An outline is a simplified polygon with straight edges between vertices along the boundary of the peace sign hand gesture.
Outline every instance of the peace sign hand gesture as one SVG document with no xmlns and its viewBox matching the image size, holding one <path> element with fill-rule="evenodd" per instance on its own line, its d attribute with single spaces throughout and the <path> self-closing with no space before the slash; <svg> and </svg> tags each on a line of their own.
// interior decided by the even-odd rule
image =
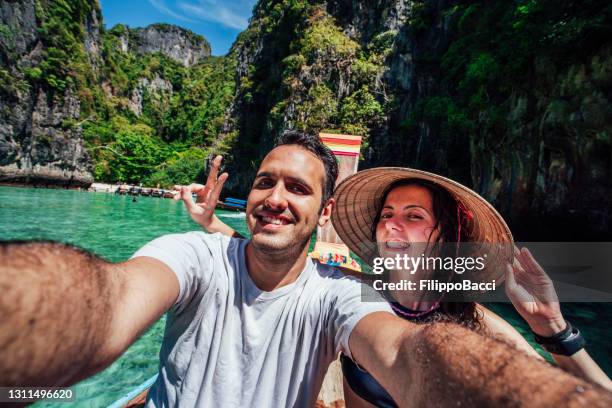
<svg viewBox="0 0 612 408">
<path fill-rule="evenodd" d="M 222 161 L 222 156 L 217 155 L 214 159 L 205 185 L 197 184 L 191 184 L 187 186 L 182 186 L 178 185 L 174 186 L 174 190 L 181 192 L 175 195 L 174 200 L 182 199 L 186 206 L 192 219 L 206 230 L 212 233 L 209 229 L 216 219 L 214 212 L 223 186 L 228 177 L 228 173 L 224 173 L 218 176 L 219 167 Z M 192 198 L 192 192 L 196 194 L 196 201 L 194 202 Z"/>
<path fill-rule="evenodd" d="M 514 261 L 512 265 L 507 264 L 505 289 L 507 294 L 518 313 L 527 321 L 533 332 L 541 336 L 548 337 L 560 332 L 566 327 L 566 323 L 562 315 L 558 298 L 552 280 L 536 261 L 528 249 L 523 247 L 520 251 L 515 246 Z"/>
</svg>

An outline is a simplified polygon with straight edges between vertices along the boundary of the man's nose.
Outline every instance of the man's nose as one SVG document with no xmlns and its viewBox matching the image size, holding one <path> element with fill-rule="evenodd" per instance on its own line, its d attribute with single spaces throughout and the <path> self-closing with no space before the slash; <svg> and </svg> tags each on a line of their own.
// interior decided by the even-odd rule
<svg viewBox="0 0 612 408">
<path fill-rule="evenodd" d="M 276 210 L 283 210 L 287 208 L 287 202 L 286 198 L 284 185 L 281 183 L 277 183 L 274 188 L 270 192 L 270 193 L 264 202 L 265 206 L 268 208 Z"/>
</svg>

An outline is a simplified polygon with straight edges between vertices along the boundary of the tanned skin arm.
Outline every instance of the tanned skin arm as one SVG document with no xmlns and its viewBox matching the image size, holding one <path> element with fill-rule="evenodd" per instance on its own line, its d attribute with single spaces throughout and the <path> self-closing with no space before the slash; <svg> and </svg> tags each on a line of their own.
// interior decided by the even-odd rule
<svg viewBox="0 0 612 408">
<path fill-rule="evenodd" d="M 64 386 L 72 384 L 101 370 L 117 359 L 138 336 L 167 310 L 177 298 L 179 289 L 178 281 L 173 272 L 162 262 L 144 257 L 117 264 L 112 264 L 78 249 L 55 243 L 0 243 L 0 344 L 0 386 Z"/>
<path fill-rule="evenodd" d="M 443 323 L 420 325 L 405 321 L 388 313 L 380 312 L 368 315 L 360 321 L 352 332 L 349 343 L 354 359 L 379 381 L 401 407 L 455 406 L 459 400 L 467 406 L 528 406 L 536 407 L 567 406 L 612 407 L 612 393 L 597 385 L 588 383 L 517 350 L 512 346 L 478 334 L 455 324 Z"/>
<path fill-rule="evenodd" d="M 525 319 L 532 331 L 542 336 L 548 337 L 560 332 L 566 328 L 566 322 L 561 312 L 560 303 L 552 281 L 527 248 L 519 249 L 515 246 L 515 256 L 513 264 L 507 266 L 505 290 L 517 312 Z M 597 383 L 612 391 L 612 382 L 605 373 L 590 356 L 584 348 L 571 356 L 551 354 L 558 366 L 571 373 L 590 381 Z"/>
</svg>

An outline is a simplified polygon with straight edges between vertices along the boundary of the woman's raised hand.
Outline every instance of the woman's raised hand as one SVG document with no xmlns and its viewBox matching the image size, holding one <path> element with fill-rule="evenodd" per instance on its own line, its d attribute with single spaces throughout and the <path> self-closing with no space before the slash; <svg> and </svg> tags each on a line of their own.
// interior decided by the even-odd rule
<svg viewBox="0 0 612 408">
<path fill-rule="evenodd" d="M 197 184 L 191 184 L 187 186 L 177 185 L 173 188 L 181 193 L 175 195 L 174 200 L 182 199 L 186 206 L 192 219 L 201 226 L 208 231 L 215 218 L 214 213 L 220 194 L 224 184 L 228 177 L 228 173 L 224 173 L 218 176 L 218 172 L 222 161 L 222 156 L 218 155 L 214 159 L 205 185 Z M 192 198 L 192 193 L 197 194 L 195 203 Z"/>
<path fill-rule="evenodd" d="M 516 310 L 527 322 L 533 331 L 540 336 L 549 337 L 561 331 L 566 327 L 566 323 L 562 315 L 558 298 L 552 280 L 536 261 L 527 248 L 515 248 L 513 265 L 507 265 L 506 276 L 506 292 Z"/>
</svg>

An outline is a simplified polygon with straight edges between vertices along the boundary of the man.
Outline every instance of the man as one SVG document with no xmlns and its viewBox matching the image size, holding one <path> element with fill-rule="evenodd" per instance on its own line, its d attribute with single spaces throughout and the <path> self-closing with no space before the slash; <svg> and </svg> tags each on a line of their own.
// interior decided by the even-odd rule
<svg viewBox="0 0 612 408">
<path fill-rule="evenodd" d="M 56 244 L 6 244 L 0 247 L 0 314 L 0 385 L 67 385 L 91 375 L 117 359 L 138 336 L 168 310 L 167 325 L 160 354 L 160 375 L 150 392 L 147 406 L 259 406 L 264 407 L 313 406 L 327 366 L 341 350 L 375 376 L 400 406 L 453 404 L 464 399 L 474 405 L 533 400 L 534 392 L 548 404 L 553 396 L 571 402 L 573 397 L 565 391 L 582 387 L 576 401 L 603 406 L 612 402 L 609 394 L 502 345 L 454 325 L 417 326 L 393 316 L 386 302 L 361 303 L 361 288 L 358 282 L 307 258 L 308 245 L 315 227 L 328 221 L 334 201 L 331 194 L 338 170 L 332 155 L 316 138 L 290 132 L 264 159 L 256 175 L 247 203 L 247 223 L 253 237 L 249 241 L 195 232 L 163 236 L 146 245 L 127 262 L 112 265 L 75 249 Z"/>
<path fill-rule="evenodd" d="M 252 235 L 251 240 L 231 240 L 223 236 L 198 233 L 166 236 L 154 241 L 136 253 L 133 259 L 144 257 L 159 260 L 175 272 L 179 282 L 179 295 L 168 317 L 167 332 L 162 346 L 160 378 L 150 391 L 150 404 L 173 405 L 179 400 L 202 406 L 222 405 L 233 406 L 313 406 L 327 367 L 341 349 L 348 350 L 348 338 L 355 324 L 368 313 L 390 310 L 382 303 L 362 303 L 360 287 L 356 281 L 344 277 L 336 270 L 316 264 L 306 256 L 313 231 L 329 219 L 333 203 L 331 196 L 338 171 L 335 158 L 317 139 L 291 132 L 264 159 L 256 175 L 247 203 L 247 223 Z"/>
</svg>

